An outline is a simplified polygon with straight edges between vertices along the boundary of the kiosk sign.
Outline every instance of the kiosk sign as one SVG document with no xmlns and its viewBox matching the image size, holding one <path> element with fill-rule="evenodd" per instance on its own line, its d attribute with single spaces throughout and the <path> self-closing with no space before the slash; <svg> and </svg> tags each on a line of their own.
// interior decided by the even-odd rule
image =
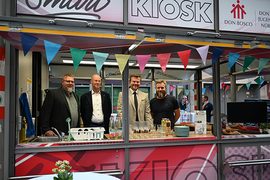
<svg viewBox="0 0 270 180">
<path fill-rule="evenodd" d="M 223 1 L 225 0 L 220 0 L 219 3 L 219 10 L 220 14 L 219 16 L 220 30 L 233 31 L 244 32 L 257 33 L 270 34 L 270 12 L 269 8 L 270 4 L 270 1 L 261 0 L 257 0 L 255 4 L 254 2 L 256 1 L 250 0 L 231 0 Z"/>
<path fill-rule="evenodd" d="M 129 7 L 129 15 L 128 19 L 129 23 L 143 24 L 162 25 L 166 26 L 183 27 L 193 28 L 214 29 L 214 20 L 213 15 L 214 9 L 213 0 L 169 0 L 129 0 L 128 9 Z"/>
</svg>

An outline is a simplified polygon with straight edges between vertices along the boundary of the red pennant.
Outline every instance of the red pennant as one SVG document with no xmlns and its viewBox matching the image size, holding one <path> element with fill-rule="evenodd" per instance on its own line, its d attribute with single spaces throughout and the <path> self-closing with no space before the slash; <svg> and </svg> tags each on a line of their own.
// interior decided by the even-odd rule
<svg viewBox="0 0 270 180">
<path fill-rule="evenodd" d="M 163 73 L 165 73 L 167 64 L 171 55 L 171 53 L 166 53 L 164 54 L 157 54 L 157 57 L 159 61 L 161 67 L 163 71 Z"/>
<path fill-rule="evenodd" d="M 225 87 L 225 83 L 223 81 L 221 89 L 223 89 Z"/>
<path fill-rule="evenodd" d="M 185 71 L 188 64 L 189 59 L 191 51 L 192 50 L 185 50 L 187 51 L 183 51 L 177 52 L 184 66 L 185 69 Z"/>
<path fill-rule="evenodd" d="M 225 93 L 230 87 L 230 85 L 227 85 L 225 89 Z"/>
</svg>

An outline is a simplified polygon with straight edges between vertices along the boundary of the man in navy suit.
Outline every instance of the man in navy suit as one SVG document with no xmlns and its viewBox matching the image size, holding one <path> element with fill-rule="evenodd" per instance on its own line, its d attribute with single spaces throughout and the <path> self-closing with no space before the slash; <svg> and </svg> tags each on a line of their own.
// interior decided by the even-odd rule
<svg viewBox="0 0 270 180">
<path fill-rule="evenodd" d="M 111 114 L 112 110 L 110 96 L 109 94 L 103 91 L 100 91 L 101 79 L 99 75 L 95 74 L 96 75 L 93 75 L 90 81 L 92 85 L 92 89 L 91 91 L 86 93 L 81 96 L 81 114 L 84 125 L 84 127 L 104 127 L 105 129 L 105 133 L 109 133 L 109 121 Z"/>
<path fill-rule="evenodd" d="M 46 97 L 43 104 L 40 117 L 41 119 L 42 133 L 48 136 L 56 136 L 55 132 L 52 131 L 52 127 L 56 128 L 58 131 L 68 133 L 68 125 L 66 121 L 67 118 L 71 118 L 71 127 L 79 127 L 80 119 L 79 102 L 79 98 L 77 94 L 73 92 L 74 84 L 74 76 L 71 74 L 65 74 L 62 79 L 62 86 L 58 89 L 46 90 Z"/>
</svg>

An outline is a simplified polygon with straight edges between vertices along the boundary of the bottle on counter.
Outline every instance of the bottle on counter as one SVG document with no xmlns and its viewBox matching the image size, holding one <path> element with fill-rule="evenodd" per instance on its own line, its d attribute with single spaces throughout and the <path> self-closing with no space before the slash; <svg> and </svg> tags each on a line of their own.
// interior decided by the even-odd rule
<svg viewBox="0 0 270 180">
<path fill-rule="evenodd" d="M 110 117 L 109 130 L 109 135 L 110 139 L 115 139 L 115 126 L 114 117 L 112 116 Z"/>
<path fill-rule="evenodd" d="M 166 121 L 166 135 L 168 135 L 168 133 L 171 129 L 171 122 L 168 118 Z"/>
<path fill-rule="evenodd" d="M 118 122 L 119 118 L 118 120 L 118 114 L 115 119 L 115 127 L 114 125 L 115 129 L 115 139 L 117 139 L 119 135 L 118 134 Z"/>
<path fill-rule="evenodd" d="M 122 117 L 120 116 L 118 116 L 117 125 L 117 138 L 122 139 L 123 135 L 122 130 Z"/>
</svg>

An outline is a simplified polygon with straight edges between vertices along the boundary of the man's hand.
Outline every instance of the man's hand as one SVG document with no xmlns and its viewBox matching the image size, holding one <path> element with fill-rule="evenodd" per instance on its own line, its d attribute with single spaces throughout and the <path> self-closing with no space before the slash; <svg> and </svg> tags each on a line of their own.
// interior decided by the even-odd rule
<svg viewBox="0 0 270 180">
<path fill-rule="evenodd" d="M 51 130 L 48 131 L 44 134 L 47 136 L 56 136 L 56 134 Z"/>
<path fill-rule="evenodd" d="M 186 101 L 186 105 L 190 104 L 188 103 L 190 102 Z"/>
</svg>

